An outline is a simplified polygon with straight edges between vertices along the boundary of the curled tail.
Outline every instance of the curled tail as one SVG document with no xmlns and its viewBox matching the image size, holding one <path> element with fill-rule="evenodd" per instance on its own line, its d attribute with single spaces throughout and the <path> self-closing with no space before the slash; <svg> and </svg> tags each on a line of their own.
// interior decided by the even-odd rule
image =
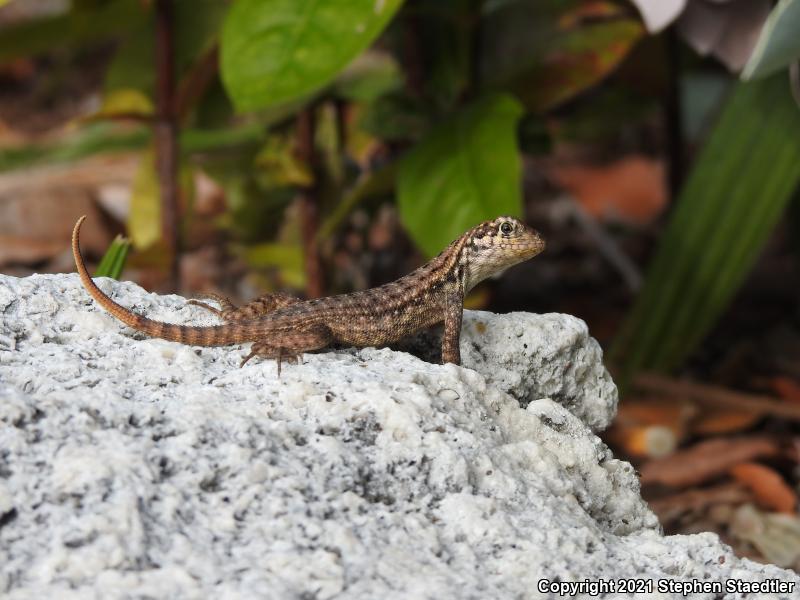
<svg viewBox="0 0 800 600">
<path fill-rule="evenodd" d="M 84 287 L 95 300 L 108 312 L 127 325 L 150 336 L 157 337 L 190 345 L 209 346 L 219 346 L 249 341 L 253 341 L 253 337 L 242 324 L 234 323 L 207 327 L 185 326 L 155 321 L 139 315 L 118 304 L 100 290 L 87 272 L 80 250 L 79 242 L 80 228 L 87 216 L 81 216 L 75 225 L 72 236 L 72 250 L 78 272 Z"/>
</svg>

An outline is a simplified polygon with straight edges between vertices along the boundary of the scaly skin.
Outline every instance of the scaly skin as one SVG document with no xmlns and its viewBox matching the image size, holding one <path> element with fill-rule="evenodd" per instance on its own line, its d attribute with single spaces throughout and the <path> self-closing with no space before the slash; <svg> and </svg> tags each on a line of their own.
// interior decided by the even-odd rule
<svg viewBox="0 0 800 600">
<path fill-rule="evenodd" d="M 413 272 L 393 282 L 369 290 L 305 301 L 283 294 L 268 294 L 238 309 L 225 298 L 211 295 L 222 306 L 220 310 L 196 301 L 189 301 L 212 311 L 227 322 L 222 325 L 203 327 L 178 325 L 155 321 L 139 315 L 116 303 L 97 287 L 87 272 L 79 247 L 79 234 L 85 215 L 76 222 L 72 238 L 72 247 L 77 269 L 84 287 L 101 306 L 125 324 L 150 336 L 196 346 L 216 346 L 253 342 L 251 352 L 242 362 L 243 366 L 253 355 L 278 359 L 278 374 L 282 359 L 294 359 L 302 353 L 322 349 L 336 343 L 352 346 L 382 346 L 443 321 L 442 361 L 460 365 L 459 343 L 464 297 L 479 281 L 539 254 L 546 244 L 537 232 L 512 217 L 502 217 L 481 223 L 450 244 L 442 253 Z"/>
</svg>

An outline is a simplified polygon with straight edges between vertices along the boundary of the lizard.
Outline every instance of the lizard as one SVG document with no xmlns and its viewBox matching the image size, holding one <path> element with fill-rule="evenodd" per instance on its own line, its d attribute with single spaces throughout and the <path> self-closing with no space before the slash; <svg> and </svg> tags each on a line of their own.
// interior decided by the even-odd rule
<svg viewBox="0 0 800 600">
<path fill-rule="evenodd" d="M 140 315 L 118 304 L 98 288 L 87 271 L 80 249 L 80 228 L 86 217 L 82 215 L 75 225 L 72 237 L 72 251 L 81 281 L 86 290 L 106 311 L 125 324 L 149 336 L 197 346 L 220 346 L 252 342 L 251 351 L 240 363 L 241 368 L 254 356 L 277 359 L 277 370 L 280 377 L 282 359 L 295 362 L 302 353 L 320 350 L 335 344 L 358 347 L 383 346 L 436 324 L 444 322 L 441 356 L 443 363 L 461 364 L 459 345 L 465 294 L 481 281 L 544 251 L 545 242 L 540 234 L 516 218 L 504 216 L 482 222 L 461 235 L 436 257 L 410 273 L 392 282 L 366 290 L 314 299 L 304 300 L 282 293 L 269 293 L 237 309 L 227 298 L 212 294 L 206 295 L 220 304 L 220 309 L 195 300 L 187 301 L 212 312 L 223 320 L 223 324 L 210 326 L 187 326 L 156 321 Z"/>
</svg>

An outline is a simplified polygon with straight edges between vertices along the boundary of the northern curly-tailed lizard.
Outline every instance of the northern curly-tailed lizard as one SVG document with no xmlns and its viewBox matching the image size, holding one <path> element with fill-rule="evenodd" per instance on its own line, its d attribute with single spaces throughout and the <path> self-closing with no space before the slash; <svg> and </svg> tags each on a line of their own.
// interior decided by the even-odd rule
<svg viewBox="0 0 800 600">
<path fill-rule="evenodd" d="M 101 306 L 125 324 L 148 335 L 190 345 L 215 346 L 252 342 L 251 352 L 242 360 L 242 367 L 253 355 L 278 359 L 278 374 L 282 360 L 296 359 L 301 353 L 319 350 L 334 344 L 363 347 L 385 345 L 443 321 L 442 362 L 460 364 L 459 345 L 464 296 L 479 282 L 540 253 L 546 246 L 538 232 L 512 217 L 500 217 L 475 226 L 453 242 L 439 255 L 409 274 L 393 282 L 368 290 L 304 301 L 285 294 L 267 294 L 237 309 L 224 297 L 210 296 L 222 306 L 221 310 L 195 300 L 189 302 L 205 308 L 223 318 L 224 324 L 212 326 L 188 326 L 155 321 L 137 314 L 115 302 L 98 288 L 87 272 L 79 247 L 79 234 L 85 215 L 76 222 L 72 238 L 72 248 L 77 268 L 84 287 Z"/>
</svg>

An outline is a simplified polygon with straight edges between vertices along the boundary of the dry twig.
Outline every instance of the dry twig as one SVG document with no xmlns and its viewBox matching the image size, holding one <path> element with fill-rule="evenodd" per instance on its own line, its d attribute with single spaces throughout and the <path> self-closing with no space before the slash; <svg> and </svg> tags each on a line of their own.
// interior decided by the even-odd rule
<svg viewBox="0 0 800 600">
<path fill-rule="evenodd" d="M 676 379 L 654 374 L 645 374 L 637 377 L 633 385 L 635 389 L 652 394 L 656 394 L 688 398 L 699 403 L 734 409 L 752 411 L 762 415 L 769 415 L 800 422 L 800 406 L 782 401 L 769 396 L 753 394 L 730 390 L 722 387 Z"/>
</svg>

